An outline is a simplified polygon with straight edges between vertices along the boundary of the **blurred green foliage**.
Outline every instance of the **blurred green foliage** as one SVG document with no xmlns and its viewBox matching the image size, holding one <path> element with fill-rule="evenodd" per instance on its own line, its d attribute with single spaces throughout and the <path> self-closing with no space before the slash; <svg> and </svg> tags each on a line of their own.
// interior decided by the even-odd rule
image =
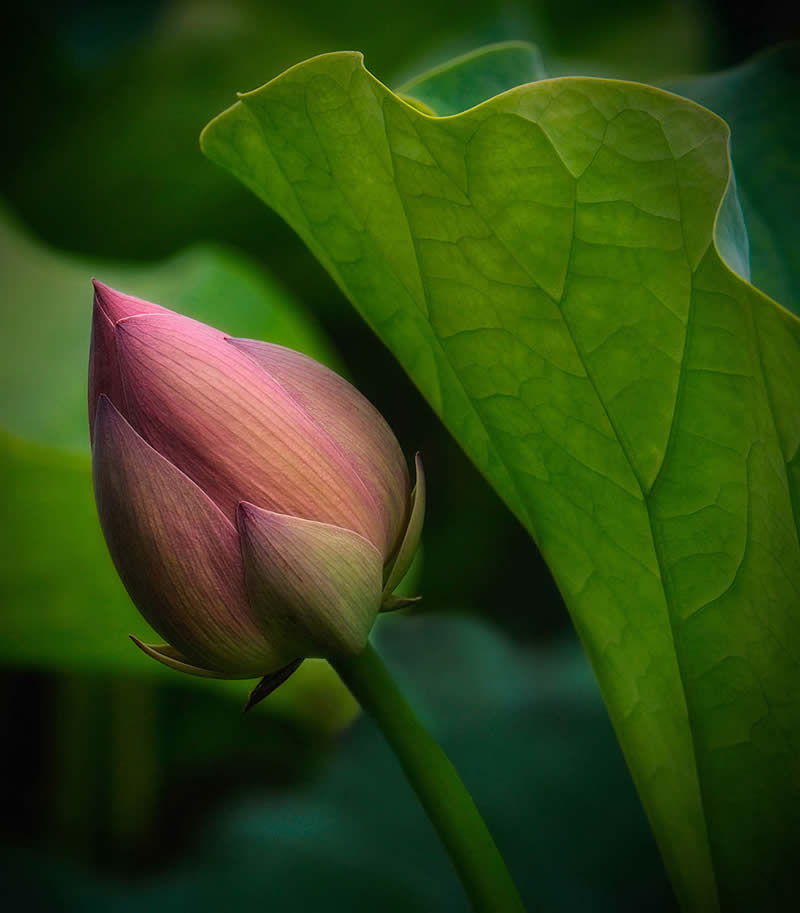
<svg viewBox="0 0 800 913">
<path fill-rule="evenodd" d="M 264 255 L 263 236 L 271 233 L 273 249 L 266 259 L 284 264 L 309 289 L 296 264 L 302 259 L 288 234 L 243 191 L 197 155 L 197 130 L 227 104 L 235 91 L 251 90 L 301 59 L 340 48 L 364 50 L 369 67 L 390 83 L 491 41 L 524 38 L 544 45 L 549 57 L 568 60 L 572 70 L 610 66 L 614 74 L 645 79 L 702 69 L 716 54 L 714 30 L 703 29 L 705 13 L 693 3 L 658 0 L 644 8 L 629 0 L 600 5 L 582 1 L 508 4 L 502 0 L 467 0 L 455 11 L 446 3 L 405 3 L 402 15 L 390 15 L 367 0 L 350 3 L 344 16 L 319 0 L 293 5 L 244 0 L 170 0 L 147 5 L 138 17 L 129 4 L 65 3 L 52 28 L 53 3 L 17 15 L 22 21 L 8 30 L 14 90 L 9 99 L 16 141 L 0 150 L 6 192 L 19 212 L 46 239 L 77 250 L 114 256 L 162 256 L 189 241 L 212 237 L 235 242 Z"/>
<path fill-rule="evenodd" d="M 378 646 L 396 672 L 400 682 L 459 769 L 483 811 L 530 910 L 577 911 L 673 911 L 673 901 L 650 834 L 607 721 L 594 682 L 577 645 L 568 640 L 536 651 L 515 647 L 478 623 L 430 618 L 409 619 L 390 616 L 378 628 Z M 92 874 L 53 857 L 17 852 L 6 858 L 3 879 L 9 901 L 44 910 L 81 911 L 195 910 L 199 913 L 264 906 L 286 913 L 304 913 L 324 906 L 327 910 L 447 913 L 466 910 L 466 902 L 445 853 L 380 734 L 363 718 L 342 740 L 332 763 L 303 787 L 240 798 L 193 835 L 191 853 L 168 872 L 131 882 Z"/>
</svg>

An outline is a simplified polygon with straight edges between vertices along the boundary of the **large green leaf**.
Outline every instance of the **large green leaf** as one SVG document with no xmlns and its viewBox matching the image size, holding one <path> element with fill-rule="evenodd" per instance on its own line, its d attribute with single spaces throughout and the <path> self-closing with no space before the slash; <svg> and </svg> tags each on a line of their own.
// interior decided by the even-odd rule
<svg viewBox="0 0 800 913">
<path fill-rule="evenodd" d="M 791 892 L 792 840 L 800 824 L 800 706 L 797 702 L 800 568 L 796 513 L 800 506 L 800 412 L 794 392 L 800 360 L 800 323 L 731 270 L 717 248 L 715 225 L 730 262 L 746 274 L 743 225 L 730 181 L 727 125 L 688 100 L 639 84 L 571 77 L 525 85 L 452 117 L 427 116 L 397 97 L 367 72 L 358 53 L 335 53 L 299 64 L 220 115 L 202 134 L 205 154 L 229 169 L 294 227 L 400 361 L 459 442 L 534 536 L 553 571 L 599 679 L 610 713 L 681 903 L 687 910 L 756 909 Z"/>
<path fill-rule="evenodd" d="M 146 641 L 159 641 L 132 605 L 111 563 L 96 517 L 88 452 L 86 389 L 93 274 L 125 291 L 157 301 L 241 335 L 253 335 L 300 348 L 329 363 L 337 363 L 330 346 L 301 309 L 248 262 L 218 248 L 193 248 L 161 264 L 147 267 L 74 260 L 44 249 L 0 214 L 0 265 L 7 294 L 0 315 L 0 376 L 5 395 L 0 401 L 0 469 L 5 491 L 0 510 L 3 534 L 0 551 L 0 660 L 8 664 L 164 678 L 193 687 L 226 689 L 243 703 L 248 687 L 241 682 L 217 682 L 179 675 L 144 657 L 127 639 L 131 632 Z M 355 703 L 325 662 L 307 662 L 267 703 L 270 709 L 334 731 L 353 717 Z"/>
</svg>

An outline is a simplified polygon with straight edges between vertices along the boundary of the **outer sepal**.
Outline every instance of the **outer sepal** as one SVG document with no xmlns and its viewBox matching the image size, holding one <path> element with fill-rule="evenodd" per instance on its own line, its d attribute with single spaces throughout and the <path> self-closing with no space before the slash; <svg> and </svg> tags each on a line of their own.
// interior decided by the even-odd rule
<svg viewBox="0 0 800 913">
<path fill-rule="evenodd" d="M 422 596 L 412 597 L 396 597 L 392 595 L 384 598 L 380 610 L 382 613 L 395 611 L 407 608 L 421 601 Z"/>
<path fill-rule="evenodd" d="M 217 679 L 239 679 L 252 678 L 253 674 L 233 674 L 202 667 L 190 662 L 180 651 L 168 644 L 147 644 L 141 641 L 133 635 L 129 635 L 130 639 L 143 652 L 158 662 L 172 669 L 196 676 Z"/>
<path fill-rule="evenodd" d="M 248 596 L 266 637 L 282 644 L 299 656 L 327 658 L 338 655 L 354 655 L 363 649 L 381 601 L 382 558 L 375 546 L 356 532 L 328 524 L 272 512 L 244 502 L 239 505 L 239 522 Z"/>
<path fill-rule="evenodd" d="M 144 643 L 133 635 L 129 635 L 130 639 L 147 655 L 171 669 L 195 676 L 218 679 L 237 679 L 252 678 L 252 674 L 234 675 L 200 667 L 191 663 L 178 651 L 168 644 L 154 645 Z M 301 657 L 276 671 L 263 676 L 255 687 L 250 692 L 247 701 L 242 712 L 247 712 L 264 699 L 289 678 L 303 662 Z"/>
<path fill-rule="evenodd" d="M 386 582 L 383 588 L 382 599 L 383 610 L 389 610 L 404 607 L 391 602 L 392 593 L 402 580 L 410 567 L 419 544 L 424 523 L 426 499 L 425 479 L 421 456 L 418 452 L 415 456 L 416 478 L 416 483 L 411 495 L 411 510 L 408 524 L 396 557 L 390 568 Z"/>
</svg>

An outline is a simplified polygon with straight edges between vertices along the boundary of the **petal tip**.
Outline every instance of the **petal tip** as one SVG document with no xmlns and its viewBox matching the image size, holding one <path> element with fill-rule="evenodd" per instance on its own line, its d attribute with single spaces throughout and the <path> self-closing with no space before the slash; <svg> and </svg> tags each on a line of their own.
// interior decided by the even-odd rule
<svg viewBox="0 0 800 913">
<path fill-rule="evenodd" d="M 250 502 L 241 499 L 236 506 L 236 515 L 237 527 L 241 535 L 247 535 L 248 528 L 262 511 L 255 505 Z"/>
<path fill-rule="evenodd" d="M 94 443 L 105 433 L 113 434 L 119 429 L 130 428 L 130 425 L 108 395 L 104 393 L 99 393 L 95 404 L 94 417 L 92 424 L 92 438 Z"/>
<path fill-rule="evenodd" d="M 94 302 L 95 308 L 102 312 L 109 321 L 115 326 L 124 318 L 138 315 L 168 312 L 165 308 L 124 293 L 112 288 L 93 277 L 92 282 L 94 289 Z"/>
<path fill-rule="evenodd" d="M 113 324 L 116 319 L 114 315 L 115 307 L 115 300 L 120 294 L 104 283 L 93 277 L 91 279 L 94 291 L 93 303 L 95 308 L 101 311 Z"/>
<path fill-rule="evenodd" d="M 96 441 L 98 429 L 106 425 L 109 421 L 113 421 L 119 413 L 109 397 L 104 393 L 100 393 L 95 400 L 93 417 L 91 422 L 92 440 Z"/>
</svg>

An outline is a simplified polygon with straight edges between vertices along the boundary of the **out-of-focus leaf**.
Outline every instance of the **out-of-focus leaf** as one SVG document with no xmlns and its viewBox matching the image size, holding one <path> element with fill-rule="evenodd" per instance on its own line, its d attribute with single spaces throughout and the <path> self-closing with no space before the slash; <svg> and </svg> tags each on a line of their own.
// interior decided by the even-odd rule
<svg viewBox="0 0 800 913">
<path fill-rule="evenodd" d="M 37 51 L 48 54 L 44 60 L 26 55 L 8 83 L 13 86 L 8 123 L 16 138 L 0 151 L 0 193 L 8 195 L 25 220 L 50 241 L 74 250 L 113 256 L 161 257 L 188 243 L 209 237 L 246 244 L 256 226 L 261 232 L 276 224 L 244 193 L 205 161 L 196 148 L 199 128 L 225 104 L 230 92 L 254 85 L 266 68 L 275 75 L 296 60 L 344 45 L 367 47 L 382 67 L 393 70 L 419 50 L 446 41 L 464 50 L 464 33 L 484 42 L 517 36 L 520 24 L 508 18 L 503 0 L 463 0 L 455 17 L 451 8 L 419 0 L 406 5 L 401 16 L 389 16 L 370 0 L 351 0 L 345 16 L 323 0 L 306 0 L 298 4 L 253 0 L 159 0 L 156 11 L 142 11 L 138 31 L 128 10 L 126 20 L 115 25 L 119 4 L 81 6 L 72 2 L 61 18 L 52 9 L 41 13 L 50 43 Z M 291 257 L 291 236 L 284 232 L 274 237 L 272 257 Z M 20 42 L 17 32 L 9 28 L 9 41 Z"/>
<path fill-rule="evenodd" d="M 791 898 L 796 860 L 792 836 L 800 832 L 798 671 L 800 554 L 795 510 L 800 502 L 800 412 L 794 392 L 800 367 L 800 322 L 741 278 L 747 271 L 746 237 L 730 174 L 727 125 L 692 102 L 643 85 L 575 77 L 544 81 L 518 88 L 451 118 L 429 117 L 399 99 L 365 70 L 360 54 L 339 52 L 305 62 L 242 99 L 208 126 L 201 141 L 207 154 L 235 174 L 293 226 L 396 356 L 453 434 L 535 538 L 561 589 L 589 655 L 680 901 L 687 910 L 757 909 L 763 897 Z"/>
<path fill-rule="evenodd" d="M 666 913 L 675 909 L 669 885 L 621 757 L 590 670 L 576 643 L 569 642 L 542 650 L 525 650 L 464 619 L 389 617 L 377 624 L 378 646 L 401 685 L 451 757 L 486 818 L 530 911 Z M 304 789 L 269 795 L 250 795 L 224 811 L 197 834 L 191 854 L 170 872 L 132 882 L 89 876 L 41 856 L 8 854 L 3 874 L 8 896 L 68 913 L 113 909 L 117 913 L 190 908 L 198 913 L 261 908 L 297 913 L 310 911 L 464 913 L 469 907 L 450 861 L 380 732 L 364 717 L 342 739 L 339 752 L 321 777 Z"/>
<path fill-rule="evenodd" d="M 731 129 L 731 151 L 736 177 L 737 191 L 742 207 L 749 237 L 752 280 L 755 285 L 800 316 L 800 232 L 797 227 L 800 206 L 800 44 L 791 44 L 765 53 L 732 70 L 667 84 L 667 88 L 705 105 L 727 121 Z"/>
<path fill-rule="evenodd" d="M 552 0 L 552 15 L 559 37 L 546 51 L 545 64 L 550 75 L 581 75 L 630 79 L 647 82 L 677 74 L 704 71 L 719 59 L 722 29 L 709 21 L 709 7 L 704 4 L 667 2 L 648 4 L 617 0 L 613 3 L 615 16 L 610 17 L 611 5 L 590 0 Z"/>
<path fill-rule="evenodd" d="M 5 119 L 12 141 L 0 147 L 0 194 L 8 196 L 27 224 L 56 245 L 108 256 L 159 258 L 191 242 L 213 238 L 254 249 L 258 233 L 273 232 L 267 261 L 285 277 L 291 272 L 326 305 L 319 271 L 309 269 L 288 232 L 197 153 L 198 129 L 226 104 L 232 92 L 252 86 L 299 60 L 339 47 L 363 48 L 374 66 L 399 81 L 445 59 L 490 42 L 524 38 L 547 44 L 550 51 L 612 62 L 616 75 L 644 78 L 701 70 L 719 31 L 702 19 L 695 4 L 658 0 L 643 4 L 628 0 L 599 5 L 591 0 L 540 0 L 536 3 L 510 4 L 505 0 L 461 0 L 456 12 L 449 4 L 407 0 L 398 16 L 369 0 L 351 0 L 345 16 L 334 4 L 318 0 L 292 4 L 270 0 L 150 0 L 143 2 L 17 4 L 6 24 L 3 63 L 8 68 Z"/>
<path fill-rule="evenodd" d="M 412 103 L 420 103 L 428 113 L 444 116 L 459 113 L 511 88 L 544 78 L 545 74 L 538 48 L 526 42 L 507 42 L 477 50 L 416 77 L 397 89 L 397 93 Z"/>
</svg>

